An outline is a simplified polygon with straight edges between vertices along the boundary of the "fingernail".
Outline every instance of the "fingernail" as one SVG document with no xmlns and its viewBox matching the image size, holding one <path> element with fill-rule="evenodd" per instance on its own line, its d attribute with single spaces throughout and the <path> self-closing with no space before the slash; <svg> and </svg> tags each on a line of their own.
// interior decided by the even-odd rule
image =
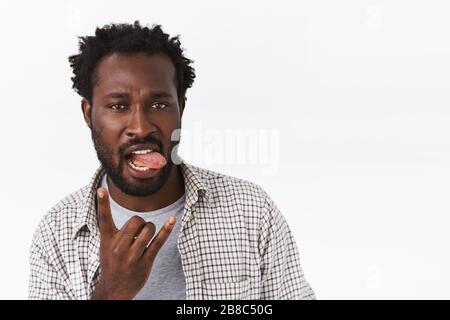
<svg viewBox="0 0 450 320">
<path fill-rule="evenodd" d="M 97 193 L 99 197 L 99 198 L 103 198 L 104 194 L 102 190 L 100 188 L 97 192 Z"/>
<path fill-rule="evenodd" d="M 175 217 L 173 216 L 172 215 L 169 219 L 169 223 L 172 224 L 176 223 L 175 222 Z"/>
</svg>

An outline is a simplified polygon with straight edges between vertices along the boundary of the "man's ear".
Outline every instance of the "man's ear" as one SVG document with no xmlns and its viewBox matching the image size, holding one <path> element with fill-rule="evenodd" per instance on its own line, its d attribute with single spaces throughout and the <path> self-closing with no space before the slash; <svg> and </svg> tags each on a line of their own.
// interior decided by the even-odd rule
<svg viewBox="0 0 450 320">
<path fill-rule="evenodd" d="M 87 99 L 83 98 L 81 101 L 81 107 L 85 122 L 86 122 L 87 126 L 91 129 L 91 120 L 92 122 L 91 115 L 91 110 L 92 106 L 91 105 Z"/>
</svg>

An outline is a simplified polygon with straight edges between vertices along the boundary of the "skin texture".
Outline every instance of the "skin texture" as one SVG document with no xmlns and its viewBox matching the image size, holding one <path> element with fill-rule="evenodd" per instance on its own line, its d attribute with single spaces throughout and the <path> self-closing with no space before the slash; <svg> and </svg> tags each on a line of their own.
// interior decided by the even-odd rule
<svg viewBox="0 0 450 320">
<path fill-rule="evenodd" d="M 172 132 L 181 127 L 181 118 L 185 103 L 185 97 L 179 101 L 175 79 L 175 67 L 166 55 L 155 55 L 114 53 L 102 58 L 97 65 L 93 78 L 93 91 L 92 104 L 86 99 L 82 99 L 81 106 L 85 122 L 91 130 L 92 137 L 98 158 L 104 167 L 108 176 L 107 181 L 111 196 L 119 205 L 134 211 L 142 212 L 156 210 L 173 203 L 184 194 L 184 182 L 179 167 L 171 162 L 171 152 L 176 142 L 171 141 Z M 105 193 L 103 198 L 98 198 L 98 214 L 101 237 L 100 260 L 101 272 L 100 281 L 92 297 L 94 299 L 131 299 L 136 295 L 148 279 L 153 261 L 159 249 L 167 238 L 173 226 L 167 222 L 147 249 L 141 245 L 151 239 L 155 232 L 154 227 L 137 216 L 131 218 L 119 231 L 115 228 L 110 211 L 107 190 L 100 188 Z M 126 168 L 125 152 L 129 147 L 149 142 L 160 147 L 161 154 L 168 160 L 166 166 L 160 169 L 156 175 L 150 178 L 140 179 L 133 177 Z M 165 92 L 168 96 L 158 97 L 156 92 Z"/>
</svg>

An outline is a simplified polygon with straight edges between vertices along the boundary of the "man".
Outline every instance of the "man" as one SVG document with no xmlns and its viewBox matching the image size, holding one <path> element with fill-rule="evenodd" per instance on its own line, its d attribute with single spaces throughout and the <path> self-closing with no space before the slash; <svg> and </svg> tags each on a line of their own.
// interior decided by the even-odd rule
<svg viewBox="0 0 450 320">
<path fill-rule="evenodd" d="M 178 37 L 169 38 L 158 25 L 144 28 L 137 21 L 133 24 L 112 24 L 96 29 L 95 36 L 80 37 L 79 54 L 68 57 L 73 71 L 73 88 L 82 96 L 81 107 L 85 122 L 91 131 L 92 139 L 101 165 L 88 185 L 63 199 L 52 208 L 42 220 L 33 237 L 30 261 L 31 269 L 29 295 L 30 299 L 315 299 L 314 293 L 304 277 L 295 240 L 284 218 L 265 191 L 253 183 L 192 166 L 177 156 L 173 134 L 179 130 L 186 100 L 185 95 L 195 77 L 192 61 L 184 57 Z"/>
</svg>

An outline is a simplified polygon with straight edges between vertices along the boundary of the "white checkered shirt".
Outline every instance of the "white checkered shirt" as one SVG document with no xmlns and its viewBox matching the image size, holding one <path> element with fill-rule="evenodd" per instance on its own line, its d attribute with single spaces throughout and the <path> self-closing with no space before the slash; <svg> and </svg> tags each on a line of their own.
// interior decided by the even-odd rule
<svg viewBox="0 0 450 320">
<path fill-rule="evenodd" d="M 183 161 L 180 165 L 185 184 L 186 200 L 178 240 L 178 248 L 186 281 L 186 299 L 222 299 L 226 300 L 253 299 L 315 299 L 315 294 L 305 278 L 300 263 L 299 253 L 293 236 L 285 219 L 267 193 L 260 187 L 253 183 L 193 166 Z M 29 299 L 90 299 L 101 274 L 99 258 L 100 237 L 96 212 L 96 191 L 105 172 L 100 166 L 89 184 L 61 200 L 43 217 L 34 235 L 31 247 L 30 264 Z"/>
</svg>

